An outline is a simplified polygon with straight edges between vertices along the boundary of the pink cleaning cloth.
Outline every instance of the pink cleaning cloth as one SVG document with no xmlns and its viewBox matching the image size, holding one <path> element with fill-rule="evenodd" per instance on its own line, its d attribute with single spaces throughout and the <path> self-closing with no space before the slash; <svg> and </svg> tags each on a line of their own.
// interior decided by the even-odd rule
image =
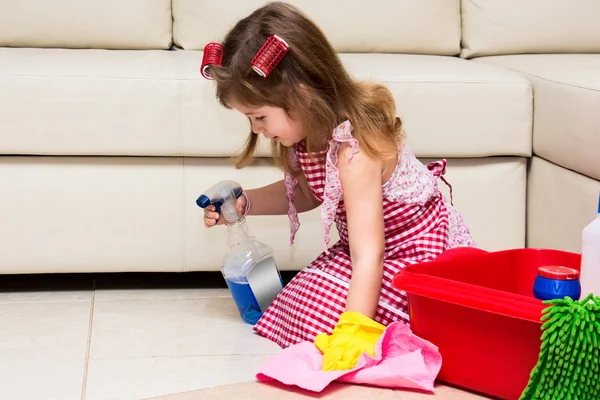
<svg viewBox="0 0 600 400">
<path fill-rule="evenodd" d="M 364 352 L 353 370 L 339 371 L 322 371 L 323 355 L 312 342 L 303 342 L 286 348 L 264 363 L 256 377 L 260 381 L 266 382 L 275 380 L 287 385 L 294 385 L 310 391 L 320 392 L 334 381 L 399 389 L 413 389 L 434 392 L 434 383 L 442 365 L 442 359 L 437 347 L 413 334 L 408 326 L 401 322 L 394 322 L 387 327 L 375 347 L 374 358 Z"/>
</svg>

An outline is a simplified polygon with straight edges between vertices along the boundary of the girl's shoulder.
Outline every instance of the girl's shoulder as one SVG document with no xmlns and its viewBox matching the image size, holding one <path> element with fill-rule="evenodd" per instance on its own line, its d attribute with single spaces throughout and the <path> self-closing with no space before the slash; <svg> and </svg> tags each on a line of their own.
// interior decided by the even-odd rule
<svg viewBox="0 0 600 400">
<path fill-rule="evenodd" d="M 355 153 L 358 153 L 363 144 L 360 136 L 354 134 L 354 127 L 349 120 L 346 120 L 334 128 L 328 148 L 331 149 L 332 147 L 339 148 L 339 146 L 332 146 L 331 143 L 345 143 L 344 148 L 351 147 Z M 385 150 L 391 150 L 395 155 L 401 150 L 401 142 L 399 142 Z M 389 141 L 382 144 L 392 144 Z M 371 144 L 371 147 L 376 147 Z"/>
</svg>

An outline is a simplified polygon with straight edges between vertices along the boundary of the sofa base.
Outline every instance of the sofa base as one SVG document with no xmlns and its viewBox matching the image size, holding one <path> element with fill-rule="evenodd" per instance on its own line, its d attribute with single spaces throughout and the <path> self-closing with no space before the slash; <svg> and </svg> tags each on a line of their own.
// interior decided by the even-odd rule
<svg viewBox="0 0 600 400">
<path fill-rule="evenodd" d="M 169 272 L 218 270 L 226 247 L 226 228 L 205 229 L 202 223 L 203 211 L 194 203 L 202 191 L 221 179 L 235 179 L 247 187 L 261 186 L 282 178 L 282 173 L 264 160 L 249 168 L 236 171 L 226 159 L 193 158 L 117 157 L 10 157 L 0 157 L 0 179 L 3 183 L 3 207 L 0 212 L 0 236 L 5 238 L 0 255 L 0 273 L 135 272 Z M 453 186 L 454 202 L 470 226 L 475 239 L 481 247 L 492 250 L 523 246 L 525 233 L 526 158 L 450 159 L 446 178 Z M 274 248 L 281 270 L 301 270 L 321 252 L 323 227 L 318 209 L 300 216 L 301 225 L 294 247 L 289 247 L 289 226 L 286 216 L 252 217 L 248 219 L 249 228 L 256 237 Z M 333 228 L 332 242 L 338 239 Z"/>
<path fill-rule="evenodd" d="M 528 228 L 527 239 L 528 247 L 535 247 L 552 248 L 579 253 L 581 252 L 581 236 L 583 228 L 596 217 L 598 203 L 598 195 L 600 191 L 600 182 L 588 177 L 556 165 L 536 156 L 531 159 L 528 181 L 528 209 L 527 224 Z"/>
</svg>

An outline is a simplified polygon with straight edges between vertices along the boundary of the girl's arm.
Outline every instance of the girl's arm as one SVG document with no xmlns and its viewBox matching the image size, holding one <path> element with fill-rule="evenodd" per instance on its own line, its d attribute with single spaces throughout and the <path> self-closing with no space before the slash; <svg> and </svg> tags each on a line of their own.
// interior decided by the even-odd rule
<svg viewBox="0 0 600 400">
<path fill-rule="evenodd" d="M 288 212 L 288 200 L 284 181 L 281 180 L 269 185 L 259 188 L 246 191 L 252 204 L 249 215 L 286 215 Z M 298 213 L 300 213 L 312 210 L 319 206 L 319 203 L 313 194 L 303 173 L 298 176 L 298 185 L 296 186 L 294 204 Z"/>
<path fill-rule="evenodd" d="M 345 311 L 360 312 L 369 318 L 374 319 L 378 304 L 383 276 L 384 244 L 384 224 L 382 190 L 382 180 L 383 162 L 370 158 L 362 152 L 356 153 L 350 162 L 348 156 L 353 149 L 348 145 L 344 144 L 340 147 L 338 161 L 339 176 L 341 182 L 348 223 L 348 231 L 352 264 L 352 273 Z"/>
</svg>

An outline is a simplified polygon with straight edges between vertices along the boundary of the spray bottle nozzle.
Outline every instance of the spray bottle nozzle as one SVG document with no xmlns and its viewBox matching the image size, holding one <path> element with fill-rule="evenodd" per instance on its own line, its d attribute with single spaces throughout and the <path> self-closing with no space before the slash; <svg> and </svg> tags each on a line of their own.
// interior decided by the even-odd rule
<svg viewBox="0 0 600 400">
<path fill-rule="evenodd" d="M 242 194 L 243 190 L 240 184 L 234 181 L 227 180 L 219 182 L 207 190 L 196 200 L 196 204 L 201 208 L 205 208 L 210 205 L 214 205 L 218 214 L 221 215 L 222 208 L 224 208 L 224 214 L 227 221 L 231 223 L 236 222 L 240 219 L 241 216 L 237 210 L 236 205 L 236 200 Z"/>
</svg>

